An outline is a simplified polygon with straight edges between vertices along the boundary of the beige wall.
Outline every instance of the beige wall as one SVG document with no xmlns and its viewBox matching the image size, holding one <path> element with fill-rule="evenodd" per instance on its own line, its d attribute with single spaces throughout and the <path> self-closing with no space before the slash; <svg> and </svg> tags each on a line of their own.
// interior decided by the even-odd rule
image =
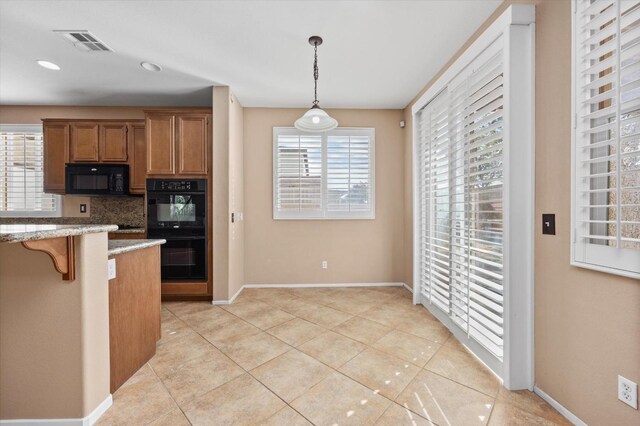
<svg viewBox="0 0 640 426">
<path fill-rule="evenodd" d="M 110 385 L 109 348 L 108 284 L 106 267 L 100 268 L 95 265 L 107 265 L 107 233 L 76 236 L 76 281 L 64 282 L 46 253 L 27 250 L 19 243 L 0 243 L 0 419 L 40 419 L 81 418 L 87 416 L 108 397 Z"/>
<path fill-rule="evenodd" d="M 142 107 L 113 107 L 91 106 L 30 106 L 0 105 L 0 123 L 5 124 L 39 124 L 41 119 L 48 118 L 73 119 L 145 119 L 143 109 L 151 109 Z"/>
<path fill-rule="evenodd" d="M 617 374 L 622 375 L 640 384 L 640 281 L 570 266 L 571 63 L 571 0 L 518 1 L 518 3 L 536 3 L 536 217 L 540 218 L 543 213 L 556 213 L 556 236 L 541 235 L 541 220 L 536 219 L 535 256 L 535 378 L 537 386 L 589 425 L 623 425 L 640 424 L 640 413 L 617 400 Z M 411 136 L 407 133 L 405 140 L 405 253 L 411 253 L 411 191 L 409 186 L 411 169 Z M 506 1 L 465 46 L 469 45 L 512 1 Z M 412 267 L 408 258 L 405 267 L 405 280 L 410 280 Z M 411 103 L 405 110 L 405 117 L 409 122 Z M 417 95 L 414 101 L 435 81 L 436 77 Z M 448 67 L 465 48 L 455 54 Z"/>
<path fill-rule="evenodd" d="M 213 87 L 213 207 L 214 234 L 213 239 L 213 285 L 214 301 L 224 301 L 234 296 L 244 284 L 244 222 L 238 220 L 238 214 L 244 211 L 244 159 L 243 136 L 243 108 L 228 86 Z M 232 223 L 230 219 L 233 212 L 237 219 Z"/>
<path fill-rule="evenodd" d="M 228 296 L 233 297 L 245 283 L 245 241 L 244 220 L 240 220 L 244 210 L 244 113 L 242 105 L 234 95 L 230 92 L 229 97 L 229 204 L 228 218 L 233 212 L 235 219 L 234 223 L 229 222 L 229 284 Z"/>
<path fill-rule="evenodd" d="M 246 282 L 250 284 L 284 284 L 394 282 L 402 281 L 403 199 L 403 130 L 398 126 L 402 116 L 402 110 L 329 110 L 342 127 L 374 127 L 376 148 L 376 220 L 327 220 L 323 221 L 287 220 L 272 220 L 272 131 L 275 126 L 289 126 L 306 111 L 302 109 L 245 108 L 244 118 L 245 154 L 245 184 Z M 321 269 L 321 260 L 328 260 L 328 270 Z"/>
<path fill-rule="evenodd" d="M 228 86 L 213 87 L 213 180 L 212 184 L 213 198 L 213 247 L 213 301 L 228 300 L 229 266 L 229 255 L 228 251 L 229 239 L 229 161 L 229 107 L 230 91 Z"/>
</svg>

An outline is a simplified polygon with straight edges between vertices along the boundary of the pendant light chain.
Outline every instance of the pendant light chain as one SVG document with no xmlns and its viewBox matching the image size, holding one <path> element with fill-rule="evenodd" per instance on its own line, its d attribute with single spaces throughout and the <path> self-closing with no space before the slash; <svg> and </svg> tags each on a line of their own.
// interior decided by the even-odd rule
<svg viewBox="0 0 640 426">
<path fill-rule="evenodd" d="M 314 70 L 313 74 L 314 78 L 314 98 L 313 105 L 316 106 L 320 103 L 319 102 L 317 96 L 317 89 L 319 73 L 318 68 L 318 63 L 317 65 L 318 59 L 317 54 L 318 42 L 314 43 Z"/>
<path fill-rule="evenodd" d="M 311 108 L 304 113 L 303 116 L 296 120 L 294 124 L 295 128 L 304 132 L 327 132 L 337 127 L 339 123 L 320 107 L 318 97 L 318 81 L 319 77 L 318 58 L 318 47 L 324 43 L 320 36 L 311 36 L 308 40 L 309 44 L 314 47 L 313 75 L 314 79 L 314 99 Z"/>
</svg>

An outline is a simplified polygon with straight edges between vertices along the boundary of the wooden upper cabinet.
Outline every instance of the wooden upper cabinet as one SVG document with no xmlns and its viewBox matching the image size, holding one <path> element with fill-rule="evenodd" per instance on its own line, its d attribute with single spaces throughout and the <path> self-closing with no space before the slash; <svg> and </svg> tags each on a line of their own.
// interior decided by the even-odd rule
<svg viewBox="0 0 640 426">
<path fill-rule="evenodd" d="M 44 173 L 43 184 L 44 192 L 51 193 L 64 194 L 65 190 L 65 165 L 69 160 L 69 125 L 66 123 L 53 123 L 49 124 L 45 122 L 43 125 L 43 132 L 44 144 L 43 148 L 44 164 Z"/>
<path fill-rule="evenodd" d="M 83 123 L 72 123 L 70 129 L 71 133 L 70 154 L 70 162 L 99 162 L 99 125 L 96 123 Z"/>
<path fill-rule="evenodd" d="M 144 122 L 139 124 L 130 124 L 128 131 L 129 144 L 130 184 L 130 192 L 144 194 L 146 187 L 146 173 L 147 169 L 146 162 L 146 137 L 145 126 Z"/>
<path fill-rule="evenodd" d="M 175 116 L 170 114 L 148 114 L 146 119 L 147 161 L 147 174 L 152 175 L 172 175 L 176 173 L 175 164 L 175 153 L 176 149 L 175 138 Z"/>
<path fill-rule="evenodd" d="M 127 123 L 109 123 L 100 125 L 99 150 L 99 161 L 107 163 L 112 162 L 128 162 Z"/>
<path fill-rule="evenodd" d="M 208 115 L 180 115 L 176 117 L 177 129 L 177 146 L 178 152 L 177 156 L 178 162 L 177 173 L 188 175 L 207 175 L 207 151 L 209 146 L 208 139 Z"/>
</svg>

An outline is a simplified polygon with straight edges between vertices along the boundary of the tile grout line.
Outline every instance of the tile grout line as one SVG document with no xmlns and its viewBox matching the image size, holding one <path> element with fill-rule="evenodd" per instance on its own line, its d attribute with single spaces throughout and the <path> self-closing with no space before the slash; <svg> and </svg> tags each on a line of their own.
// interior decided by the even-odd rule
<svg viewBox="0 0 640 426">
<path fill-rule="evenodd" d="M 177 402 L 169 390 L 165 385 L 162 379 L 158 375 L 148 361 L 147 364 L 153 373 L 174 403 L 183 415 L 186 420 L 191 424 L 192 424 L 186 415 L 182 408 Z M 149 425 L 154 422 L 171 413 L 171 410 L 170 410 L 155 419 L 145 424 Z"/>
</svg>

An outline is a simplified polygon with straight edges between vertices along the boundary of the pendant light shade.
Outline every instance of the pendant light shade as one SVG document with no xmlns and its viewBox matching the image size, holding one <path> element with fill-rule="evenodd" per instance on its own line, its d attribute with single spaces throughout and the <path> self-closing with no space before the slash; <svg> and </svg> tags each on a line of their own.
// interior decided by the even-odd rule
<svg viewBox="0 0 640 426">
<path fill-rule="evenodd" d="M 300 118 L 294 123 L 294 126 L 301 131 L 312 132 L 325 132 L 333 129 L 337 127 L 338 123 L 335 119 L 330 116 L 323 110 L 319 107 L 315 106 L 310 109 Z"/>
<path fill-rule="evenodd" d="M 309 42 L 314 48 L 314 64 L 313 68 L 314 74 L 314 98 L 313 105 L 302 117 L 295 121 L 294 126 L 299 130 L 307 132 L 324 132 L 332 130 L 338 126 L 338 122 L 328 114 L 324 110 L 320 108 L 318 99 L 317 98 L 318 68 L 317 61 L 317 47 L 323 43 L 322 37 L 316 36 L 309 37 Z"/>
</svg>

